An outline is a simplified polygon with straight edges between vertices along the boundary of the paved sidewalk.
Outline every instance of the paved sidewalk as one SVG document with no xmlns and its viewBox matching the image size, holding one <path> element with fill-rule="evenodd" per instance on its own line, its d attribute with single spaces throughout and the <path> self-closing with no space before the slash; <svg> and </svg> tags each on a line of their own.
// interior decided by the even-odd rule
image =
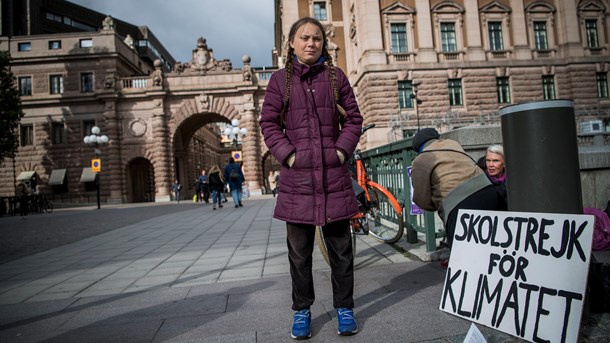
<svg viewBox="0 0 610 343">
<path fill-rule="evenodd" d="M 129 217 L 128 205 L 118 206 L 126 212 L 115 212 L 116 229 L 15 260 L 0 265 L 0 342 L 290 342 L 289 332 L 292 319 L 289 271 L 284 223 L 271 218 L 275 198 L 263 196 L 244 201 L 245 207 L 237 209 L 229 206 L 213 211 L 209 205 L 166 204 L 180 209 L 159 215 L 150 212 L 159 211 L 157 206 L 150 206 L 149 215 L 137 221 L 122 226 L 120 216 Z M 445 271 L 436 263 L 416 261 L 368 236 L 359 236 L 357 247 L 355 301 L 361 332 L 349 338 L 337 336 L 330 281 L 330 271 L 316 248 L 314 252 L 314 272 L 317 300 L 313 307 L 313 342 L 343 341 L 358 342 L 461 342 L 471 323 L 442 312 L 438 308 Z M 602 316 L 590 330 L 584 330 L 588 342 L 608 341 L 609 318 Z M 68 223 L 69 216 L 54 213 L 24 220 L 44 220 L 49 229 L 54 227 L 55 218 L 62 218 L 61 225 L 95 225 L 99 223 Z M 520 342 L 510 336 L 479 326 L 489 342 Z M 0 224 L 12 225 L 19 218 L 0 218 Z"/>
</svg>

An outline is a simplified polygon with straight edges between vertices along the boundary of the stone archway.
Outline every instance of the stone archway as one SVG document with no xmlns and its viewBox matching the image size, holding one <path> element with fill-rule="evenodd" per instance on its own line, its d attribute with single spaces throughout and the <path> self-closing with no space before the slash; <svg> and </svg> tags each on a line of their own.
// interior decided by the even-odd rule
<svg viewBox="0 0 610 343">
<path fill-rule="evenodd" d="M 171 140 L 174 146 L 172 153 L 181 156 L 174 156 L 174 173 L 184 162 L 186 145 L 196 130 L 207 124 L 215 122 L 224 122 L 228 123 L 233 119 L 237 119 L 241 122 L 240 126 L 246 128 L 250 134 L 245 136 L 242 142 L 243 167 L 245 176 L 252 194 L 261 194 L 263 181 L 260 141 L 261 143 L 260 131 L 255 113 L 254 100 L 251 95 L 246 95 L 246 101 L 245 105 L 241 93 L 238 98 L 241 102 L 241 112 L 236 107 L 229 99 L 204 93 L 193 98 L 185 100 L 177 111 L 173 114 L 170 124 L 172 135 Z"/>
<path fill-rule="evenodd" d="M 127 196 L 128 202 L 155 202 L 155 194 L 154 169 L 150 161 L 141 157 L 131 160 L 127 166 Z"/>
</svg>

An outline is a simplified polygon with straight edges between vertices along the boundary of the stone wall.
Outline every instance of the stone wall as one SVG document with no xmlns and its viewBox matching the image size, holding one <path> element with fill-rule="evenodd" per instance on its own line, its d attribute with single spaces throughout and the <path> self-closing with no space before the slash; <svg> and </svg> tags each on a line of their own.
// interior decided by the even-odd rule
<svg viewBox="0 0 610 343">
<path fill-rule="evenodd" d="M 598 144 L 579 144 L 579 158 L 580 172 L 583 206 L 588 207 L 605 208 L 610 200 L 610 144 L 608 144 L 608 139 L 599 139 L 595 140 Z M 502 144 L 502 134 L 500 125 L 495 125 L 491 126 L 462 128 L 442 134 L 442 137 L 458 141 L 463 146 L 467 153 L 476 160 L 485 154 L 485 150 L 489 145 L 496 144 Z M 596 137 L 610 136 L 605 134 L 600 134 Z"/>
</svg>

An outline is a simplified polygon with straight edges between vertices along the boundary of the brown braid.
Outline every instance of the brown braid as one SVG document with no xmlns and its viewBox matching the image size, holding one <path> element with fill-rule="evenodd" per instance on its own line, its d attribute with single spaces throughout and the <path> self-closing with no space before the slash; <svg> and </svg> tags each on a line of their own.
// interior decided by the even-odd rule
<svg viewBox="0 0 610 343">
<path fill-rule="evenodd" d="M 285 124 L 286 113 L 288 110 L 288 104 L 290 96 L 291 83 L 291 79 L 293 71 L 293 67 L 292 60 L 294 55 L 294 51 L 288 43 L 288 51 L 286 64 L 285 68 L 284 91 L 284 96 L 283 100 L 282 109 L 280 113 L 280 123 L 284 128 Z"/>
</svg>

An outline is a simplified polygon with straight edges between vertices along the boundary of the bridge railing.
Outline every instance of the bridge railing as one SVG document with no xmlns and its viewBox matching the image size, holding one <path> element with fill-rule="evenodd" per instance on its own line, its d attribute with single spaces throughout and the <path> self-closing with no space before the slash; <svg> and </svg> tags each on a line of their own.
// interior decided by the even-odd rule
<svg viewBox="0 0 610 343">
<path fill-rule="evenodd" d="M 425 211 L 423 215 L 411 215 L 411 189 L 409 179 L 407 172 L 407 167 L 411 166 L 413 160 L 417 155 L 412 148 L 412 138 L 407 138 L 402 140 L 381 146 L 362 152 L 363 161 L 370 178 L 375 182 L 387 188 L 397 199 L 403 208 L 403 219 L 405 223 L 405 238 L 408 243 L 415 244 L 419 242 L 418 233 L 423 233 L 427 252 L 431 252 L 437 249 L 436 240 L 445 236 L 445 229 L 436 229 L 434 212 Z M 391 213 L 382 213 L 383 218 L 392 221 Z"/>
</svg>

